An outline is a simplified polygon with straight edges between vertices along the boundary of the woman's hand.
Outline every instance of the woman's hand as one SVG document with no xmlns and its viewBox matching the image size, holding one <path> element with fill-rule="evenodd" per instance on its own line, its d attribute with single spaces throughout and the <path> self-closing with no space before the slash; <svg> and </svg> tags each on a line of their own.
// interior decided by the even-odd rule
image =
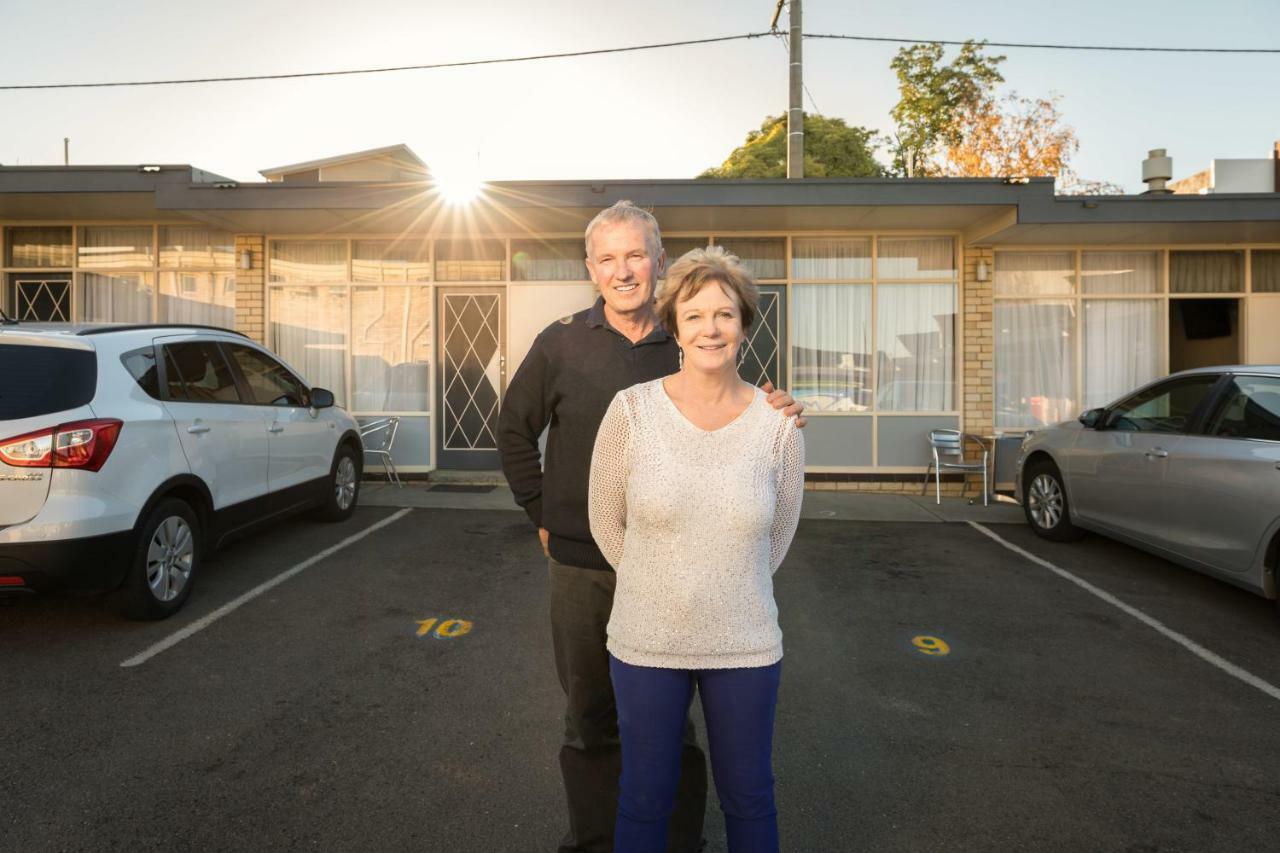
<svg viewBox="0 0 1280 853">
<path fill-rule="evenodd" d="M 549 547 L 549 531 L 544 528 L 539 528 L 538 533 L 544 555 L 548 558 L 550 558 Z"/>
<path fill-rule="evenodd" d="M 795 424 L 797 428 L 804 428 L 807 421 L 802 415 L 804 405 L 794 400 L 786 391 L 775 389 L 771 382 L 766 381 L 762 387 L 766 394 L 769 404 L 776 410 L 782 410 L 785 415 L 796 418 Z"/>
</svg>

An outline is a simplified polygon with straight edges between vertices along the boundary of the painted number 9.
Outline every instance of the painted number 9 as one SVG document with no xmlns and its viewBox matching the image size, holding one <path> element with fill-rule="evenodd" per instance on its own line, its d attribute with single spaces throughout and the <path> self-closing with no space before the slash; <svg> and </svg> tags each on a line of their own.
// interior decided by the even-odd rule
<svg viewBox="0 0 1280 853">
<path fill-rule="evenodd" d="M 918 651 L 924 654 L 932 656 L 944 656 L 950 654 L 950 647 L 945 641 L 939 638 L 930 636 L 917 636 L 912 639 L 912 643 Z"/>
</svg>

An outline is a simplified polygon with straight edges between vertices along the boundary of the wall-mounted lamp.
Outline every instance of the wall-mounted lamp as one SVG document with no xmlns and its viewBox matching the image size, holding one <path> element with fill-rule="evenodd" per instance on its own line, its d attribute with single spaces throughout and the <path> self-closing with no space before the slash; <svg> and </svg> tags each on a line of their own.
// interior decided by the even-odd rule
<svg viewBox="0 0 1280 853">
<path fill-rule="evenodd" d="M 990 269 L 985 259 L 978 259 L 975 270 L 976 281 L 981 282 L 988 282 L 990 279 Z"/>
<path fill-rule="evenodd" d="M 251 250 L 246 248 L 241 250 L 239 257 L 239 268 L 244 271 L 250 271 L 253 267 L 253 260 Z"/>
</svg>

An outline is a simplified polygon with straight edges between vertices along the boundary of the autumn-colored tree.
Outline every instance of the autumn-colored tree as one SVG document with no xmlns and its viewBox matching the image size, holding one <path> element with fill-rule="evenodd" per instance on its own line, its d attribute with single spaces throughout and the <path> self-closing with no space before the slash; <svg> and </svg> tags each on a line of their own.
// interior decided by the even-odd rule
<svg viewBox="0 0 1280 853">
<path fill-rule="evenodd" d="M 885 169 L 875 160 L 873 153 L 877 143 L 876 131 L 856 126 L 850 126 L 840 118 L 804 114 L 804 174 L 807 178 L 830 177 L 882 177 Z M 767 117 L 758 130 L 749 131 L 745 142 L 731 153 L 721 166 L 707 169 L 698 178 L 785 178 L 787 127 L 785 115 Z"/>
<path fill-rule="evenodd" d="M 1060 176 L 1067 171 L 1068 162 L 1079 146 L 1074 130 L 1063 122 L 1059 108 L 1060 96 L 1056 95 L 1046 98 L 1022 98 L 1013 92 L 1002 99 L 986 98 L 959 117 L 956 126 L 957 132 L 940 157 L 926 164 L 928 175 L 970 177 L 1001 176 Z"/>
</svg>

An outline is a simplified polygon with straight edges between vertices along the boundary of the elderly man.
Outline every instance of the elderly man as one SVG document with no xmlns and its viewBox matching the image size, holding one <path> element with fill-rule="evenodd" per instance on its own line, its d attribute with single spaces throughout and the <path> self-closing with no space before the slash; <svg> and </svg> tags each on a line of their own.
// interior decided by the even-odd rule
<svg viewBox="0 0 1280 853">
<path fill-rule="evenodd" d="M 587 505 L 589 470 L 596 433 L 612 398 L 622 389 L 674 373 L 678 368 L 677 345 L 658 321 L 654 304 L 655 282 L 666 261 L 654 216 L 626 200 L 599 212 L 585 230 L 586 265 L 600 294 L 593 307 L 555 322 L 541 332 L 508 387 L 499 420 L 498 444 L 504 471 L 516 499 L 536 526 L 549 564 L 552 632 L 557 673 L 567 698 L 564 738 L 559 757 L 569 810 L 569 829 L 559 853 L 607 853 L 611 851 L 621 765 L 617 715 L 605 646 L 616 578 L 590 534 Z M 700 848 L 707 784 L 705 757 L 687 720 L 679 792 L 669 829 L 668 848 L 673 853 L 692 853 Z M 797 416 L 802 408 L 782 391 L 771 392 L 770 404 Z M 544 462 L 539 451 L 539 436 L 550 425 Z"/>
</svg>

